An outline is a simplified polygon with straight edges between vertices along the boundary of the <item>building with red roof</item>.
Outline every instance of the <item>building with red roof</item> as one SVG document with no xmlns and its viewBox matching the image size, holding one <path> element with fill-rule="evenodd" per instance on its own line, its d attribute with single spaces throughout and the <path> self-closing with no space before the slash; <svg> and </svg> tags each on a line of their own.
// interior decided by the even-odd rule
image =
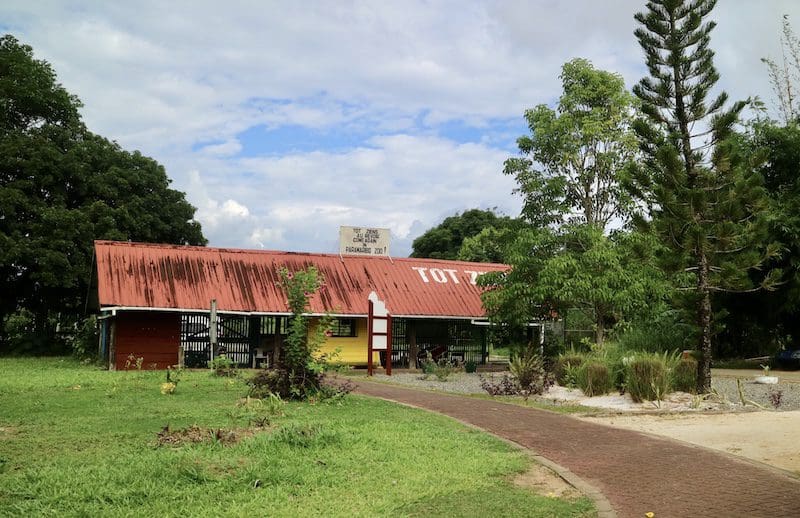
<svg viewBox="0 0 800 518">
<path fill-rule="evenodd" d="M 103 323 L 101 349 L 112 368 L 124 368 L 129 359 L 143 358 L 143 365 L 161 368 L 178 363 L 179 349 L 185 352 L 187 365 L 203 365 L 211 356 L 209 332 L 209 309 L 214 299 L 219 316 L 217 339 L 237 363 L 251 366 L 256 360 L 272 361 L 285 335 L 287 318 L 290 314 L 285 294 L 278 281 L 281 268 L 294 272 L 314 265 L 324 279 L 324 285 L 310 300 L 310 316 L 333 316 L 333 334 L 323 346 L 323 352 L 339 351 L 338 361 L 358 366 L 367 362 L 367 319 L 369 294 L 375 291 L 393 317 L 392 363 L 400 366 L 413 365 L 418 352 L 428 350 L 460 360 L 481 363 L 487 360 L 485 313 L 476 279 L 482 273 L 507 270 L 507 265 L 443 260 L 284 252 L 103 241 L 95 241 L 98 301 Z"/>
</svg>

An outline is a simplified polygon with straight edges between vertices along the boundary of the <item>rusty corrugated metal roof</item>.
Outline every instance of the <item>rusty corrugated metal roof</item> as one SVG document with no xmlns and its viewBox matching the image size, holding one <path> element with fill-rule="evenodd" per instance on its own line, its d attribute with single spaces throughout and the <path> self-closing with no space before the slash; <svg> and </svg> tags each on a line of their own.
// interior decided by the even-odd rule
<svg viewBox="0 0 800 518">
<path fill-rule="evenodd" d="M 477 318 L 485 315 L 480 298 L 481 288 L 474 284 L 475 275 L 484 272 L 506 270 L 507 265 L 428 259 L 344 256 L 342 261 L 339 255 L 215 248 L 105 241 L 95 241 L 99 302 L 102 307 L 128 307 L 207 311 L 212 299 L 216 299 L 219 311 L 284 314 L 288 312 L 286 298 L 278 283 L 278 271 L 282 266 L 294 272 L 313 264 L 324 276 L 325 286 L 311 300 L 311 312 L 347 315 L 366 315 L 368 293 L 374 290 L 394 315 Z"/>
</svg>

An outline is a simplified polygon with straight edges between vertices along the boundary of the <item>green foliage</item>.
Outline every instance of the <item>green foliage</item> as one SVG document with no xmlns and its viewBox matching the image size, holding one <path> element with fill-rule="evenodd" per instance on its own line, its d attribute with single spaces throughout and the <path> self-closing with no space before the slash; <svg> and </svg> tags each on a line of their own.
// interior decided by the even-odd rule
<svg viewBox="0 0 800 518">
<path fill-rule="evenodd" d="M 499 231 L 509 225 L 511 220 L 505 216 L 499 216 L 492 210 L 471 209 L 459 214 L 445 218 L 438 226 L 428 230 L 413 241 L 411 257 L 446 259 L 457 259 L 465 239 L 475 237 L 484 230 L 491 227 Z M 469 250 L 464 253 L 474 254 L 480 259 L 478 243 L 472 243 Z M 484 257 L 489 258 L 493 252 L 489 250 Z"/>
<path fill-rule="evenodd" d="M 477 371 L 477 367 L 478 365 L 476 361 L 472 360 L 468 360 L 464 365 L 464 369 L 466 373 L 474 373 Z"/>
<path fill-rule="evenodd" d="M 586 59 L 575 59 L 563 65 L 561 76 L 563 91 L 556 110 L 542 104 L 524 113 L 532 135 L 520 137 L 517 142 L 523 157 L 507 159 L 503 173 L 514 176 L 519 186 L 517 190 L 524 198 L 523 217 L 536 228 L 567 223 L 589 224 L 603 230 L 613 218 L 625 218 L 631 209 L 630 197 L 621 186 L 620 179 L 634 158 L 637 150 L 637 140 L 631 128 L 635 99 L 626 89 L 621 75 L 595 69 Z"/>
<path fill-rule="evenodd" d="M 595 341 L 602 344 L 608 328 L 621 321 L 637 319 L 644 309 L 667 299 L 671 292 L 671 285 L 656 265 L 655 252 L 658 248 L 651 236 L 636 233 L 618 232 L 606 237 L 597 227 L 584 225 L 563 227 L 560 233 L 528 230 L 521 233 L 512 250 L 509 261 L 513 268 L 510 272 L 484 275 L 478 282 L 489 289 L 481 295 L 488 314 L 495 321 L 519 327 L 538 318 L 549 318 L 553 311 L 563 314 L 570 309 L 578 309 L 591 317 L 595 331 Z"/>
<path fill-rule="evenodd" d="M 55 72 L 47 62 L 35 59 L 31 48 L 8 35 L 0 37 L 0 200 L 0 290 L 5 296 L 0 299 L 0 343 L 27 352 L 57 352 L 64 343 L 56 329 L 72 329 L 84 314 L 92 271 L 93 239 L 108 239 L 201 245 L 206 243 L 198 223 L 193 219 L 195 210 L 185 199 L 184 194 L 169 188 L 170 182 L 163 167 L 150 158 L 123 150 L 119 145 L 86 130 L 79 116 L 80 101 L 56 82 Z M 19 311 L 28 312 L 32 321 L 23 344 L 13 336 L 15 323 L 6 321 L 7 316 Z"/>
<path fill-rule="evenodd" d="M 673 390 L 691 393 L 695 393 L 696 389 L 696 382 L 698 361 L 690 357 L 688 358 L 683 358 L 674 365 L 671 378 L 671 386 Z"/>
<path fill-rule="evenodd" d="M 553 374 L 556 381 L 559 385 L 565 386 L 569 386 L 576 384 L 576 380 L 571 379 L 572 369 L 578 369 L 584 361 L 585 355 L 572 350 L 565 353 L 560 354 L 556 359 L 553 366 Z"/>
<path fill-rule="evenodd" d="M 438 361 L 434 361 L 429 352 L 426 359 L 422 363 L 421 368 L 423 372 L 423 376 L 422 379 L 427 379 L 430 375 L 434 375 L 441 382 L 447 381 L 450 376 L 460 370 L 458 366 L 444 358 L 440 358 Z"/>
<path fill-rule="evenodd" d="M 710 391 L 710 369 L 712 354 L 712 293 L 727 290 L 747 290 L 756 287 L 773 288 L 781 274 L 776 270 L 768 270 L 754 283 L 750 276 L 753 269 L 762 268 L 766 261 L 776 257 L 780 247 L 766 244 L 766 210 L 769 204 L 761 177 L 754 171 L 760 158 L 744 153 L 733 136 L 734 126 L 747 102 L 736 102 L 726 110 L 727 95 L 723 92 L 707 102 L 720 76 L 713 65 L 713 52 L 710 48 L 710 34 L 716 23 L 706 20 L 715 5 L 713 0 L 686 2 L 671 0 L 652 0 L 645 11 L 634 16 L 641 26 L 634 31 L 644 52 L 649 73 L 634 88 L 646 118 L 636 122 L 635 128 L 640 138 L 645 161 L 632 172 L 631 192 L 648 206 L 649 215 L 638 222 L 653 231 L 670 251 L 664 255 L 664 265 L 677 274 L 682 289 L 693 291 L 702 357 L 698 375 L 698 391 Z"/>
<path fill-rule="evenodd" d="M 593 358 L 588 358 L 575 369 L 576 384 L 585 394 L 590 397 L 606 394 L 614 389 L 614 382 L 611 370 L 603 361 Z"/>
<path fill-rule="evenodd" d="M 518 393 L 526 397 L 533 394 L 543 394 L 552 384 L 552 379 L 545 369 L 542 357 L 535 353 L 529 349 L 522 354 L 516 356 L 509 362 L 509 370 L 513 378 L 518 389 Z"/>
<path fill-rule="evenodd" d="M 212 371 L 213 375 L 221 377 L 234 377 L 238 375 L 238 372 L 233 361 L 225 355 L 218 355 L 212 360 L 208 362 L 208 366 Z"/>
<path fill-rule="evenodd" d="M 684 323 L 684 316 L 679 310 L 673 309 L 664 304 L 654 304 L 648 308 L 650 313 L 650 318 L 637 318 L 631 322 L 624 322 L 615 328 L 616 342 L 622 350 L 630 352 L 651 352 L 655 353 L 681 351 L 691 347 L 695 331 L 694 326 Z"/>
<path fill-rule="evenodd" d="M 796 121 L 781 126 L 770 120 L 760 120 L 749 126 L 750 132 L 740 141 L 749 154 L 766 158 L 759 169 L 771 199 L 770 209 L 767 213 L 768 225 L 768 242 L 779 242 L 783 250 L 780 258 L 771 260 L 766 264 L 766 268 L 778 268 L 784 272 L 783 281 L 774 292 L 736 293 L 718 295 L 714 300 L 718 308 L 715 316 L 720 328 L 716 336 L 715 353 L 722 358 L 759 356 L 773 354 L 800 337 L 800 319 L 796 318 L 800 303 L 800 127 Z"/>
<path fill-rule="evenodd" d="M 248 393 L 248 397 L 259 399 L 269 398 L 272 394 L 279 395 L 284 395 L 291 394 L 291 387 L 289 381 L 289 376 L 285 369 L 274 368 L 272 369 L 262 369 L 256 372 L 247 382 L 249 388 Z"/>
<path fill-rule="evenodd" d="M 650 401 L 660 401 L 670 390 L 671 386 L 670 373 L 677 360 L 676 356 L 665 353 L 661 354 L 655 354 L 639 353 L 624 359 L 625 373 L 625 387 L 635 402 Z"/>
<path fill-rule="evenodd" d="M 289 320 L 288 332 L 278 367 L 257 373 L 249 382 L 251 397 L 264 397 L 271 392 L 285 398 L 306 399 L 320 392 L 326 363 L 326 359 L 318 354 L 321 344 L 326 340 L 326 334 L 330 329 L 330 319 L 326 317 L 320 320 L 314 333 L 309 333 L 309 319 L 306 314 L 309 306 L 309 300 L 325 282 L 315 267 L 311 266 L 293 273 L 284 267 L 279 270 L 280 284 L 286 295 L 289 309 L 292 314 Z"/>
<path fill-rule="evenodd" d="M 478 262 L 503 263 L 507 262 L 507 251 L 515 236 L 515 231 L 512 227 L 498 228 L 492 226 L 482 229 L 478 234 L 464 239 L 457 255 L 457 259 L 465 261 Z"/>
</svg>

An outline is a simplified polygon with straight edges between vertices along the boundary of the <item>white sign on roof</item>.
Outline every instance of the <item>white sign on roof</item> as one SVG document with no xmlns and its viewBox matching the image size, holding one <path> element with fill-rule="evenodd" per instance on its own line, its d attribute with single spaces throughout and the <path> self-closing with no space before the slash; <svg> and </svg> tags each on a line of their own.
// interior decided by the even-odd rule
<svg viewBox="0 0 800 518">
<path fill-rule="evenodd" d="M 360 227 L 340 226 L 340 254 L 347 255 L 389 256 L 390 230 L 383 228 L 372 228 Z"/>
</svg>

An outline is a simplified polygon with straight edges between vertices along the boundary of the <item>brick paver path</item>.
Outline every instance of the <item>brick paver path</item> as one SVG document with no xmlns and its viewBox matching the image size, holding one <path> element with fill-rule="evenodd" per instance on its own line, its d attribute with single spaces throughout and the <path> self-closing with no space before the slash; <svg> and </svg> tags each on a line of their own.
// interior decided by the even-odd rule
<svg viewBox="0 0 800 518">
<path fill-rule="evenodd" d="M 781 472 L 688 444 L 588 422 L 555 413 L 482 399 L 428 392 L 372 382 L 359 381 L 356 392 L 416 406 L 450 416 L 517 443 L 566 468 L 602 492 L 620 517 L 644 517 L 646 512 L 654 512 L 656 518 L 677 517 L 800 517 L 800 479 Z"/>
</svg>

